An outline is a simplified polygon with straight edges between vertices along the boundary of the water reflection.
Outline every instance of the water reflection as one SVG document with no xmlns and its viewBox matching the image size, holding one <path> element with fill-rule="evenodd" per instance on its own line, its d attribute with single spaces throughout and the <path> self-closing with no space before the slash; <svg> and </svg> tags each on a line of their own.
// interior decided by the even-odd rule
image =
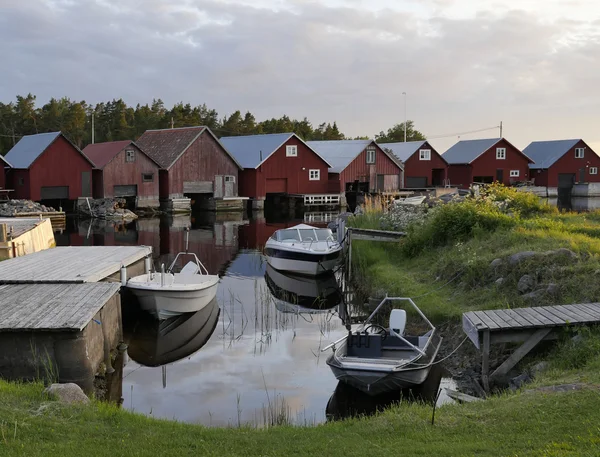
<svg viewBox="0 0 600 457">
<path fill-rule="evenodd" d="M 217 301 L 214 301 L 198 312 L 176 316 L 166 320 L 158 321 L 149 314 L 132 305 L 133 310 L 123 310 L 124 341 L 128 344 L 128 354 L 136 363 L 149 367 L 154 367 L 171 363 L 191 355 L 204 346 L 216 328 L 220 311 Z"/>
</svg>

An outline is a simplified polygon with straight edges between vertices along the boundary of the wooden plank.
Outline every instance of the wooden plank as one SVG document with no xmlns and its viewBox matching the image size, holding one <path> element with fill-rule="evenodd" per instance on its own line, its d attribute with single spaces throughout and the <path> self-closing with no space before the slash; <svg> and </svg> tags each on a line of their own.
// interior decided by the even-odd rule
<svg viewBox="0 0 600 457">
<path fill-rule="evenodd" d="M 565 325 L 564 319 L 558 317 L 544 309 L 544 307 L 533 307 L 535 308 L 530 308 L 545 317 L 553 323 L 554 325 L 563 326 Z"/>
<path fill-rule="evenodd" d="M 505 311 L 507 310 L 494 310 L 489 312 L 492 313 L 500 319 L 501 319 L 507 324 L 506 327 L 509 328 L 518 328 L 523 326 Z"/>
<path fill-rule="evenodd" d="M 445 388 L 446 392 L 448 396 L 449 397 L 455 400 L 463 402 L 471 402 L 482 401 L 482 399 L 477 397 L 476 397 L 453 390 L 454 389 Z"/>
<path fill-rule="evenodd" d="M 467 316 L 467 317 L 473 325 L 477 328 L 485 328 L 486 324 L 479 318 L 476 312 L 474 312 L 470 311 L 463 314 L 463 316 Z"/>
<path fill-rule="evenodd" d="M 566 325 L 569 322 L 573 322 L 573 319 L 568 315 L 559 310 L 552 306 L 545 306 L 543 307 L 539 307 L 541 311 L 541 309 L 542 309 L 549 314 L 553 315 L 558 319 L 562 321 L 562 325 Z"/>
<path fill-rule="evenodd" d="M 539 321 L 536 321 L 532 319 L 528 319 L 527 316 L 521 315 L 515 310 L 509 309 L 505 309 L 504 312 L 513 318 L 513 320 L 517 321 L 522 327 L 533 327 L 537 326 Z"/>
<path fill-rule="evenodd" d="M 66 322 L 69 327 L 76 328 L 83 330 L 90 322 L 93 318 L 114 296 L 118 294 L 119 289 L 117 285 L 117 288 L 103 292 L 99 297 L 97 297 L 94 304 L 80 310 L 76 319 L 73 318 Z"/>
<path fill-rule="evenodd" d="M 85 303 L 85 298 L 89 291 L 84 284 L 73 286 L 66 286 L 64 294 L 60 297 L 60 301 L 55 302 L 56 311 L 38 322 L 31 327 L 37 330 L 52 329 L 75 329 L 66 324 L 67 320 L 75 314 L 79 312 L 79 308 Z"/>
<path fill-rule="evenodd" d="M 578 304 L 577 306 L 582 308 L 600 320 L 600 306 L 597 304 L 592 303 L 590 304 Z"/>
<path fill-rule="evenodd" d="M 483 339 L 482 362 L 482 380 L 483 386 L 486 392 L 489 392 L 490 388 L 489 383 L 489 365 L 490 343 L 490 330 L 484 330 L 483 333 Z"/>
<path fill-rule="evenodd" d="M 554 314 L 561 313 L 565 316 L 565 321 L 567 321 L 571 323 L 576 323 L 585 322 L 585 319 L 580 316 L 565 309 L 560 306 L 550 306 L 549 305 L 548 310 Z"/>
<path fill-rule="evenodd" d="M 579 317 L 587 322 L 593 322 L 597 320 L 595 316 L 588 312 L 583 308 L 576 305 L 560 305 L 559 308 L 574 315 Z"/>
<path fill-rule="evenodd" d="M 483 313 L 494 322 L 495 322 L 499 329 L 500 328 L 511 328 L 510 324 L 503 320 L 501 317 L 497 316 L 493 310 L 487 310 Z"/>
<path fill-rule="evenodd" d="M 536 311 L 532 308 L 519 308 L 514 310 L 514 312 L 527 317 L 530 322 L 535 322 L 537 326 L 545 327 L 548 326 L 553 326 L 554 324 L 552 321 Z"/>
<path fill-rule="evenodd" d="M 484 322 L 488 329 L 497 329 L 501 327 L 493 320 L 482 311 L 477 311 L 473 313 L 480 319 L 480 320 Z"/>
<path fill-rule="evenodd" d="M 544 328 L 537 331 L 525 342 L 504 362 L 491 374 L 490 379 L 494 379 L 496 377 L 505 375 L 526 355 L 541 341 L 552 331 L 552 328 Z"/>
<path fill-rule="evenodd" d="M 464 313 L 462 317 L 463 329 L 465 333 L 473 343 L 478 350 L 480 346 L 479 339 L 479 330 L 477 326 L 471 319 L 472 318 L 475 320 L 479 321 L 480 325 L 483 325 L 483 328 L 487 328 L 478 318 L 474 317 L 473 313 Z"/>
<path fill-rule="evenodd" d="M 38 289 L 45 289 L 46 292 L 39 296 L 33 304 L 38 306 L 37 311 L 30 316 L 25 316 L 19 321 L 11 325 L 15 328 L 30 329 L 37 328 L 40 322 L 46 320 L 52 323 L 58 322 L 60 313 L 64 308 L 72 309 L 73 305 L 68 299 L 69 289 L 68 285 L 62 284 L 58 284 L 59 289 L 51 289 L 53 287 L 43 286 Z M 54 324 L 52 327 L 57 327 Z"/>
<path fill-rule="evenodd" d="M 45 316 L 54 317 L 56 305 L 61 304 L 63 295 L 68 292 L 64 284 L 50 284 L 44 285 L 26 286 L 22 288 L 22 294 L 24 297 L 24 306 L 20 306 L 19 313 L 20 318 L 10 321 L 6 321 L 5 324 L 13 328 L 32 328 L 40 320 Z"/>
</svg>

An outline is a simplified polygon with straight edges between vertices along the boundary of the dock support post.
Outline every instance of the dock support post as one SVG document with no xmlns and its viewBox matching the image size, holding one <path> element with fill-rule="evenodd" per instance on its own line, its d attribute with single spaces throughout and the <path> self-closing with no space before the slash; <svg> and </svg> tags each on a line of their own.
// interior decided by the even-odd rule
<svg viewBox="0 0 600 457">
<path fill-rule="evenodd" d="M 489 380 L 489 365 L 490 343 L 490 333 L 489 329 L 483 330 L 483 337 L 482 360 L 482 379 L 483 387 L 486 393 L 490 391 Z"/>
<path fill-rule="evenodd" d="M 349 251 L 348 260 L 348 267 L 347 282 L 351 281 L 352 265 L 352 230 L 353 229 L 349 228 L 347 233 L 348 237 L 348 244 L 349 248 L 348 253 Z"/>
<path fill-rule="evenodd" d="M 540 342 L 552 331 L 552 328 L 543 328 L 535 332 L 504 362 L 491 374 L 490 379 L 505 375 L 525 356 Z"/>
<path fill-rule="evenodd" d="M 151 261 L 150 256 L 146 256 L 144 260 L 145 273 L 147 274 L 151 272 Z"/>
<path fill-rule="evenodd" d="M 125 266 L 123 265 L 122 264 L 120 271 L 121 286 L 125 287 L 127 282 L 127 271 Z"/>
</svg>

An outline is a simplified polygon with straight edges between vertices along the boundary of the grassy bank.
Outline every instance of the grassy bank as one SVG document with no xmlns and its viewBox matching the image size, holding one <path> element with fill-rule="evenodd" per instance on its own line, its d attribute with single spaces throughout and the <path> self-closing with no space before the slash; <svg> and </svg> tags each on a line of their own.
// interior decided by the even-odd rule
<svg viewBox="0 0 600 457">
<path fill-rule="evenodd" d="M 354 268 L 359 271 L 359 285 L 367 294 L 380 295 L 386 292 L 390 295 L 418 297 L 418 305 L 435 320 L 457 318 L 467 310 L 521 307 L 533 305 L 517 289 L 517 283 L 524 274 L 533 275 L 538 285 L 556 284 L 557 288 L 554 294 L 541 296 L 535 303 L 539 305 L 600 301 L 600 212 L 581 214 L 562 214 L 554 209 L 540 203 L 536 197 L 502 189 L 512 199 L 510 207 L 486 198 L 447 205 L 433 210 L 424 216 L 412 217 L 416 221 L 401 227 L 409 232 L 407 238 L 399 243 L 353 242 Z M 565 247 L 578 255 L 576 259 L 563 256 L 537 256 L 515 265 L 507 264 L 493 268 L 489 265 L 496 259 L 507 259 L 510 255 L 525 251 L 545 252 Z M 351 219 L 351 225 L 364 228 L 390 228 L 380 206 L 372 204 L 367 206 L 367 214 Z"/>
<path fill-rule="evenodd" d="M 325 455 L 334 456 L 375 455 L 431 456 L 488 456 L 515 455 L 549 456 L 594 455 L 600 443 L 600 403 L 598 391 L 590 388 L 562 393 L 524 392 L 517 395 L 496 397 L 484 402 L 440 407 L 436 412 L 435 425 L 431 425 L 431 407 L 413 404 L 402 405 L 372 418 L 351 420 L 310 428 L 279 427 L 265 430 L 239 429 L 209 429 L 198 426 L 157 420 L 126 412 L 106 404 L 94 403 L 90 406 L 63 406 L 46 398 L 39 384 L 22 385 L 0 382 L 0 456 L 72 456 L 157 455 L 172 456 L 197 455 L 238 456 Z"/>
</svg>

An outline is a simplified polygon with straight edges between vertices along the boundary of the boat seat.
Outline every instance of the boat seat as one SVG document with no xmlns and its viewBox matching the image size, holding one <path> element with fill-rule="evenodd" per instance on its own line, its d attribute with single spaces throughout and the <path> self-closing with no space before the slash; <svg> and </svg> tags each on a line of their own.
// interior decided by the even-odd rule
<svg viewBox="0 0 600 457">
<path fill-rule="evenodd" d="M 393 309 L 390 314 L 389 323 L 389 328 L 396 332 L 397 334 L 402 335 L 404 334 L 406 323 L 406 311 L 402 309 Z"/>
<path fill-rule="evenodd" d="M 190 261 L 181 269 L 180 273 L 183 274 L 196 274 L 199 272 L 198 265 L 194 262 Z"/>
</svg>

